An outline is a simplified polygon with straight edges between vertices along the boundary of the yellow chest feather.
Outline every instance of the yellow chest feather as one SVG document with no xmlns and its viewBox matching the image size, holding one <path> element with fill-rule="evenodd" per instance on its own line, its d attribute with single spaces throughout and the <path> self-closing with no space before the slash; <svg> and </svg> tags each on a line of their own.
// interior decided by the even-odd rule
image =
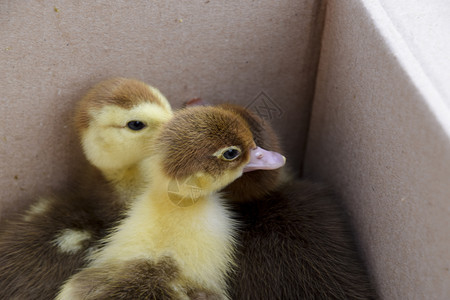
<svg viewBox="0 0 450 300">
<path fill-rule="evenodd" d="M 168 201 L 148 201 L 148 196 L 143 197 L 136 202 L 129 215 L 110 238 L 107 246 L 100 252 L 93 255 L 93 266 L 101 265 L 112 260 L 125 260 L 141 258 L 155 260 L 168 256 L 175 260 L 180 270 L 180 275 L 179 283 L 189 286 L 196 286 L 209 289 L 225 296 L 225 277 L 233 265 L 233 258 L 235 223 L 231 218 L 228 211 L 224 208 L 218 195 L 214 195 L 188 207 L 179 207 Z"/>
</svg>

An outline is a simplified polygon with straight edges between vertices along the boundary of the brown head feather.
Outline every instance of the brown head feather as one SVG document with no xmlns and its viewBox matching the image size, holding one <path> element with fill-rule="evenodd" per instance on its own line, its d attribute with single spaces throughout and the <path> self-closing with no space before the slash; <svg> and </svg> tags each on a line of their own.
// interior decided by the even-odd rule
<svg viewBox="0 0 450 300">
<path fill-rule="evenodd" d="M 243 120 L 238 116 L 226 110 L 215 107 L 201 107 L 199 106 L 186 108 L 178 112 L 172 120 L 165 125 L 158 138 L 156 145 L 158 152 L 163 153 L 164 157 L 164 164 L 163 168 L 167 175 L 173 178 L 182 178 L 200 172 L 205 172 L 213 176 L 218 176 L 226 169 L 236 167 L 241 165 L 249 159 L 249 152 L 254 145 L 253 136 Z M 218 150 L 229 146 L 235 146 L 241 149 L 241 155 L 233 161 L 224 161 L 212 155 Z"/>
<path fill-rule="evenodd" d="M 147 84 L 138 80 L 118 77 L 120 78 L 112 78 L 101 82 L 92 87 L 82 99 L 78 105 L 75 116 L 75 125 L 78 132 L 82 132 L 83 130 L 88 128 L 92 118 L 90 113 L 99 110 L 107 105 L 115 105 L 127 109 L 145 102 L 158 104 L 164 106 L 165 104 L 158 93 L 153 92 Z"/>
<path fill-rule="evenodd" d="M 277 169 L 275 170 L 260 170 L 244 173 L 243 176 L 239 178 L 224 189 L 227 199 L 234 201 L 250 201 L 258 198 L 274 190 L 280 184 L 280 175 L 283 169 Z M 276 134 L 268 122 L 263 120 L 255 114 L 243 107 L 231 104 L 223 104 L 218 106 L 219 107 L 230 112 L 243 119 L 243 120 L 252 133 L 256 145 L 267 150 L 273 151 L 281 153 L 281 148 Z"/>
</svg>

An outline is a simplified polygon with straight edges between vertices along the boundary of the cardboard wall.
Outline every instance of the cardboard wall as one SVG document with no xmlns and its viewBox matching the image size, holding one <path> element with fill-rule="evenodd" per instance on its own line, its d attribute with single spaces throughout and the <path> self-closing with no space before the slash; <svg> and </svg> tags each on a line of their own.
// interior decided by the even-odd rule
<svg viewBox="0 0 450 300">
<path fill-rule="evenodd" d="M 305 173 L 308 177 L 327 182 L 337 189 L 346 203 L 382 299 L 447 299 L 450 294 L 450 225 L 450 112 L 441 94 L 440 77 L 429 76 L 428 71 L 438 66 L 426 66 L 426 62 L 412 46 L 410 37 L 405 40 L 385 9 L 377 0 L 328 1 L 319 68 L 305 163 Z"/>
<path fill-rule="evenodd" d="M 308 139 L 304 170 L 306 176 L 330 183 L 338 190 L 348 207 L 363 250 L 383 299 L 445 299 L 450 294 L 449 251 L 449 198 L 450 158 L 449 127 L 443 124 L 449 114 L 441 100 L 449 92 L 442 69 L 428 63 L 438 56 L 443 66 L 449 61 L 439 56 L 446 52 L 436 46 L 429 52 L 417 45 L 431 44 L 431 38 L 425 30 L 421 36 L 429 39 L 418 39 L 413 30 L 421 24 L 439 25 L 443 18 L 433 18 L 421 23 L 424 15 L 411 13 L 409 0 L 396 1 L 408 7 L 408 15 L 416 16 L 413 27 L 403 22 L 406 12 L 389 1 L 353 0 L 329 0 L 321 51 L 320 42 L 325 1 L 313 0 L 256 1 L 218 0 L 188 1 L 95 1 L 6 1 L 0 1 L 0 123 L 0 216 L 6 216 L 40 195 L 65 186 L 82 158 L 70 122 L 74 104 L 95 82 L 113 76 L 133 77 L 157 86 L 177 108 L 185 100 L 199 96 L 215 104 L 227 100 L 257 109 L 274 124 L 282 138 L 290 165 L 301 171 L 305 144 Z M 314 102 L 309 133 L 308 126 L 313 96 Z M 319 53 L 321 57 L 316 81 Z M 435 38 L 442 37 L 432 29 Z M 267 108 L 275 109 L 271 116 Z"/>
<path fill-rule="evenodd" d="M 229 101 L 259 108 L 262 114 L 273 122 L 280 133 L 291 164 L 296 170 L 300 169 L 318 59 L 323 8 L 322 1 L 307 0 L 265 1 L 218 0 L 186 1 L 74 1 L 70 0 L 44 1 L 11 1 L 0 1 L 0 59 L 1 63 L 0 82 L 1 89 L 0 98 L 0 213 L 5 215 L 40 195 L 65 186 L 73 169 L 81 159 L 70 122 L 74 103 L 96 82 L 112 76 L 135 77 L 158 87 L 176 107 L 190 98 L 199 96 L 213 103 Z M 270 116 L 265 106 L 276 109 Z"/>
</svg>

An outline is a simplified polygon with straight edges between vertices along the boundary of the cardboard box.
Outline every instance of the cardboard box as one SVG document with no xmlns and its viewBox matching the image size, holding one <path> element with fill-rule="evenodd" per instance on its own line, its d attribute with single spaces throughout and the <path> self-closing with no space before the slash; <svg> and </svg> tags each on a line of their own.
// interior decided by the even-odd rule
<svg viewBox="0 0 450 300">
<path fill-rule="evenodd" d="M 449 213 L 450 185 L 450 113 L 445 98 L 449 99 L 448 56 L 431 42 L 441 38 L 438 28 L 449 5 L 437 0 L 429 1 L 420 18 L 413 14 L 421 4 L 419 0 L 409 1 L 332 0 L 238 1 L 207 0 L 182 3 L 178 1 L 73 1 L 61 0 L 50 3 L 43 1 L 1 1 L 0 6 L 1 73 L 0 116 L 0 213 L 5 218 L 39 196 L 70 184 L 82 157 L 70 122 L 74 104 L 94 83 L 112 76 L 133 77 L 157 86 L 177 108 L 187 99 L 199 96 L 213 103 L 229 101 L 251 107 L 273 123 L 282 138 L 290 165 L 298 172 L 333 185 L 343 197 L 351 215 L 363 250 L 382 299 L 446 299 L 450 293 Z"/>
<path fill-rule="evenodd" d="M 449 101 L 450 97 L 450 75 L 444 65 L 449 66 L 450 44 L 448 38 L 448 27 L 435 26 L 448 21 L 449 3 L 410 1 L 355 1 L 328 1 L 318 74 L 305 160 L 305 172 L 307 176 L 329 182 L 339 190 L 348 207 L 379 292 L 383 299 L 447 299 L 450 294 L 450 118 Z M 440 38 L 446 35 L 447 41 Z M 429 48 L 430 52 L 422 51 Z"/>
</svg>

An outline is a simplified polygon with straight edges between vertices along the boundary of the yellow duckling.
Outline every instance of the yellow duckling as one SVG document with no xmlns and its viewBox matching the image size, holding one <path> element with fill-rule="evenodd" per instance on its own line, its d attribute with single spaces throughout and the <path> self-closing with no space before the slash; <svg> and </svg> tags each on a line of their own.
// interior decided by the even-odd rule
<svg viewBox="0 0 450 300">
<path fill-rule="evenodd" d="M 41 198 L 23 214 L 0 227 L 0 299 L 51 299 L 55 297 L 59 288 L 69 277 L 86 264 L 85 257 L 120 219 L 126 208 L 126 203 L 144 182 L 136 164 L 145 157 L 159 128 L 172 117 L 171 109 L 165 97 L 156 89 L 136 80 L 123 78 L 115 78 L 104 81 L 93 87 L 79 103 L 76 114 L 75 121 L 87 159 L 99 170 L 93 170 L 92 174 L 85 171 L 77 183 L 56 195 Z"/>
<path fill-rule="evenodd" d="M 146 191 L 133 202 L 127 216 L 107 239 L 103 248 L 92 255 L 90 265 L 75 275 L 63 286 L 57 299 L 228 299 L 225 281 L 233 266 L 236 226 L 218 191 L 237 179 L 246 171 L 278 168 L 285 164 L 285 157 L 275 152 L 267 151 L 256 146 L 251 133 L 243 119 L 224 109 L 213 107 L 193 107 L 179 111 L 160 131 L 153 145 L 151 156 L 143 161 L 141 166 L 146 178 L 151 178 Z"/>
<path fill-rule="evenodd" d="M 125 201 L 137 192 L 139 185 L 143 184 L 137 167 L 139 162 L 148 155 L 148 150 L 154 136 L 160 126 L 172 117 L 172 110 L 167 100 L 157 89 L 137 80 L 122 78 L 114 78 L 99 83 L 90 90 L 79 103 L 75 117 L 75 125 L 79 134 L 84 152 L 89 162 L 100 170 L 108 181 L 112 182 L 114 186 Z"/>
</svg>

